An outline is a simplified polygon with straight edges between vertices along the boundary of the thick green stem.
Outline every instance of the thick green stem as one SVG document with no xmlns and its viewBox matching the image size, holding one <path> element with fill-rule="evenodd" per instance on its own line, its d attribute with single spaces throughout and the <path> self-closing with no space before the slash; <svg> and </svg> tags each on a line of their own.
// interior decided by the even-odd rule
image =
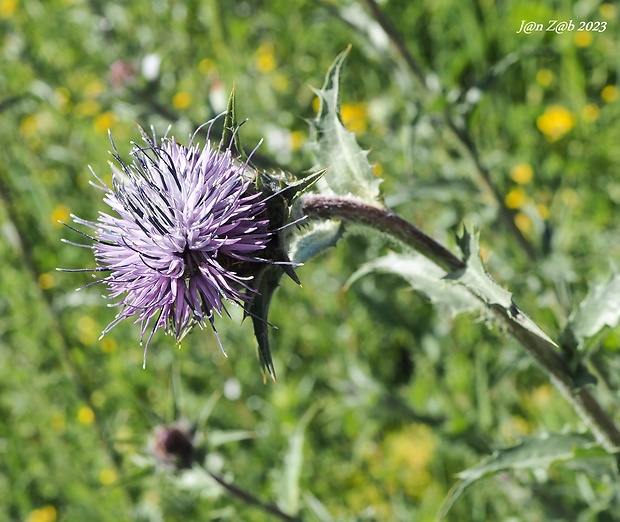
<svg viewBox="0 0 620 522">
<path fill-rule="evenodd" d="M 548 374 L 552 382 L 570 403 L 590 428 L 597 439 L 607 450 L 616 452 L 620 447 L 620 431 L 611 417 L 604 409 L 588 387 L 577 384 L 569 363 L 561 352 L 550 342 L 523 328 L 513 320 L 508 312 L 500 307 L 491 307 L 497 321 L 505 325 L 513 336 L 534 358 L 542 369 Z M 302 197 L 303 212 L 311 219 L 339 219 L 364 225 L 382 232 L 413 248 L 448 272 L 464 268 L 465 263 L 440 244 L 413 225 L 387 209 L 370 205 L 364 201 L 334 196 L 314 195 L 306 195 Z"/>
</svg>

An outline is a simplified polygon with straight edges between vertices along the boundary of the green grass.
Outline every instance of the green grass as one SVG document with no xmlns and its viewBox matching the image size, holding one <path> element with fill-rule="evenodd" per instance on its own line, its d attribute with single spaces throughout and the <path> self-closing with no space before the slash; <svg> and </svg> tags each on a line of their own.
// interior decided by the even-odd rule
<svg viewBox="0 0 620 522">
<path fill-rule="evenodd" d="M 442 90 L 424 90 L 361 2 L 217 2 L 111 2 L 0 0 L 0 275 L 0 519 L 39 522 L 58 520 L 266 520 L 267 514 L 225 494 L 196 469 L 179 474 L 155 465 L 150 448 L 154 427 L 183 418 L 200 424 L 198 434 L 208 449 L 206 465 L 240 487 L 290 513 L 297 505 L 303 520 L 318 520 L 315 498 L 335 520 L 433 520 L 458 473 L 526 434 L 585 430 L 582 422 L 518 345 L 504 333 L 471 316 L 451 317 L 389 275 L 366 276 L 343 292 L 347 279 L 363 262 L 389 251 L 385 238 L 355 233 L 299 270 L 302 289 L 287 279 L 275 296 L 270 317 L 277 384 L 262 381 L 250 322 L 235 317 L 216 323 L 229 356 L 224 358 L 211 331 L 194 331 L 177 350 L 171 337 L 156 335 L 143 371 L 138 326 L 122 323 L 99 342 L 100 331 L 115 317 L 97 286 L 74 293 L 89 276 L 55 272 L 55 267 L 93 267 L 92 252 L 59 242 L 80 239 L 57 223 L 72 213 L 91 220 L 104 208 L 100 192 L 89 186 L 89 167 L 109 180 L 108 127 L 123 158 L 139 135 L 134 122 L 183 138 L 221 110 L 234 83 L 246 149 L 266 138 L 258 153 L 295 173 L 312 168 L 306 120 L 314 116 L 313 101 L 331 61 L 350 43 L 354 46 L 343 69 L 341 100 L 346 121 L 385 180 L 381 187 L 389 206 L 456 252 L 453 234 L 462 224 L 479 226 L 488 269 L 550 336 L 556 339 L 592 282 L 604 282 L 620 252 L 618 217 L 620 194 L 618 10 L 595 2 L 386 1 L 381 5 L 423 71 L 437 80 Z M 475 486 L 456 503 L 448 520 L 617 520 L 617 474 L 607 460 L 592 460 L 536 472 L 501 473 Z M 445 114 L 466 128 L 501 200 L 518 187 L 510 175 L 515 166 L 527 163 L 534 170 L 515 220 L 538 255 L 533 261 L 498 217 L 498 205 L 464 147 L 445 123 Z M 589 349 L 589 358 L 610 373 L 596 391 L 611 412 L 617 412 L 618 331 L 608 330 Z M 607 20 L 605 33 L 515 34 L 523 19 L 543 22 L 552 19 Z M 574 118 L 559 139 L 550 142 L 536 122 L 552 106 L 563 106 Z M 149 82 L 140 71 L 144 58 L 152 53 L 162 58 L 158 76 Z M 120 60 L 135 70 L 114 86 L 111 70 Z M 219 435 L 238 430 L 250 432 L 250 438 L 217 444 Z M 240 397 L 226 397 L 239 384 Z"/>
</svg>

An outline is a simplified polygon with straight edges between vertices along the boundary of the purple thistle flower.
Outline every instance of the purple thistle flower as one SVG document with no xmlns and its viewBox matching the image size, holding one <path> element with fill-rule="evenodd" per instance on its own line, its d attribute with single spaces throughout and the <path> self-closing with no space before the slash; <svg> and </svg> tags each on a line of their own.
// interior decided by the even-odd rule
<svg viewBox="0 0 620 522">
<path fill-rule="evenodd" d="M 160 463 L 167 465 L 173 464 L 178 469 L 184 469 L 191 468 L 196 451 L 194 444 L 194 429 L 186 422 L 181 421 L 174 424 L 163 426 L 158 426 L 155 430 L 152 446 L 153 453 Z"/>
<path fill-rule="evenodd" d="M 94 245 L 78 245 L 93 248 L 98 267 L 92 271 L 108 273 L 94 282 L 107 284 L 110 299 L 121 298 L 117 305 L 122 307 L 116 317 L 103 331 L 102 336 L 123 320 L 135 316 L 135 323 L 141 323 L 141 342 L 150 328 L 144 351 L 144 359 L 154 333 L 161 328 L 181 340 L 194 324 L 210 324 L 222 346 L 214 324 L 215 317 L 227 312 L 225 302 L 244 307 L 246 311 L 257 292 L 251 282 L 263 264 L 273 262 L 263 257 L 275 231 L 270 229 L 265 195 L 256 188 L 254 170 L 235 156 L 232 144 L 214 148 L 209 141 L 210 126 L 205 147 L 195 143 L 196 132 L 186 148 L 165 134 L 158 145 L 154 129 L 152 139 L 143 133 L 144 147 L 134 144 L 131 153 L 135 161 L 128 165 L 122 161 L 112 140 L 113 156 L 120 166 L 112 165 L 113 181 L 111 189 L 93 173 L 101 185 L 90 183 L 105 192 L 104 201 L 116 215 L 100 212 L 96 223 L 72 216 L 74 222 L 94 229 Z"/>
</svg>

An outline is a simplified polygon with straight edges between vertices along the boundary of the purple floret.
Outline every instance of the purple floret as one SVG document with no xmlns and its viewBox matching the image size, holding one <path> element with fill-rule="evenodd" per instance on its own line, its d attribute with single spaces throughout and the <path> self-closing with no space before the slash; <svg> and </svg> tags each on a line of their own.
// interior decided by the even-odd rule
<svg viewBox="0 0 620 522">
<path fill-rule="evenodd" d="M 123 306 L 116 317 L 104 330 L 103 335 L 124 319 L 136 316 L 135 322 L 141 324 L 141 341 L 150 328 L 145 347 L 145 356 L 153 333 L 162 328 L 180 341 L 195 322 L 204 327 L 208 321 L 215 331 L 214 315 L 221 316 L 227 302 L 246 308 L 256 292 L 249 284 L 253 277 L 247 263 L 265 263 L 260 255 L 272 238 L 265 212 L 266 206 L 248 173 L 252 168 L 235 158 L 230 148 L 214 148 L 209 141 L 201 148 L 192 137 L 187 147 L 178 144 L 173 137 L 164 136 L 159 146 L 154 131 L 152 139 L 145 136 L 146 147 L 135 146 L 132 151 L 133 163 L 126 165 L 115 151 L 114 156 L 121 168 L 113 167 L 113 185 L 111 189 L 98 179 L 101 185 L 94 185 L 105 192 L 104 201 L 113 211 L 113 215 L 101 212 L 95 223 L 72 216 L 75 222 L 95 229 L 94 250 L 99 272 L 108 272 L 107 276 L 98 281 L 107 284 L 110 298 L 122 298 L 116 305 Z"/>
</svg>

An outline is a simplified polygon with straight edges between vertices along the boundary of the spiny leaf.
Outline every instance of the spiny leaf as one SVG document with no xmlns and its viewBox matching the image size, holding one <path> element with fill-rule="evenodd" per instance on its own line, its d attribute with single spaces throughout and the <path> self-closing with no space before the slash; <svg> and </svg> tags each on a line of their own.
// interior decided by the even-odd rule
<svg viewBox="0 0 620 522">
<path fill-rule="evenodd" d="M 262 173 L 259 179 L 259 189 L 266 195 L 267 211 L 271 223 L 275 230 L 280 230 L 277 234 L 277 243 L 272 254 L 272 259 L 276 264 L 265 267 L 262 272 L 256 276 L 255 283 L 258 293 L 253 297 L 245 316 L 251 316 L 258 345 L 258 354 L 264 378 L 268 375 L 275 381 L 276 377 L 270 349 L 268 314 L 271 300 L 280 282 L 282 276 L 285 272 L 296 284 L 301 284 L 287 252 L 290 232 L 282 230 L 293 216 L 297 197 L 312 186 L 325 172 L 324 170 L 309 175 L 299 180 L 292 180 L 284 172 L 272 175 Z"/>
<path fill-rule="evenodd" d="M 567 328 L 569 328 L 580 345 L 588 338 L 593 337 L 606 326 L 613 327 L 617 326 L 620 320 L 620 276 L 614 273 L 606 283 L 594 286 L 590 291 L 586 298 L 581 302 L 577 310 L 571 315 Z"/>
<path fill-rule="evenodd" d="M 483 478 L 504 470 L 515 470 L 548 468 L 552 464 L 561 461 L 596 458 L 601 458 L 601 448 L 586 434 L 556 434 L 525 438 L 515 446 L 496 451 L 490 458 L 475 466 L 458 474 L 460 480 L 452 489 L 445 500 L 438 516 L 438 520 L 442 520 L 447 514 L 459 497 L 474 483 Z M 611 454 L 607 453 L 606 457 L 613 458 Z"/>
<path fill-rule="evenodd" d="M 591 436 L 584 434 L 571 433 L 567 434 L 552 434 L 525 438 L 517 445 L 496 451 L 491 458 L 474 467 L 464 471 L 458 474 L 459 478 L 466 481 L 475 481 L 486 476 L 503 470 L 532 469 L 546 468 L 555 462 L 574 458 L 576 448 L 581 448 L 580 455 L 590 455 L 583 450 L 597 447 Z"/>
<path fill-rule="evenodd" d="M 463 235 L 456 239 L 464 255 L 465 267 L 446 275 L 447 279 L 463 285 L 468 289 L 490 308 L 498 307 L 504 310 L 509 318 L 518 326 L 543 339 L 552 345 L 557 347 L 556 343 L 546 335 L 542 329 L 515 305 L 512 299 L 512 294 L 498 285 L 490 276 L 482 263 L 479 252 L 479 233 L 474 230 L 471 234 L 464 228 Z"/>
<path fill-rule="evenodd" d="M 457 238 L 457 242 L 464 256 L 464 260 L 466 264 L 465 268 L 458 270 L 446 275 L 446 279 L 455 281 L 463 285 L 476 295 L 489 306 L 496 305 L 509 309 L 512 305 L 512 294 L 499 286 L 491 277 L 483 266 L 479 253 L 479 234 L 475 231 L 471 234 L 464 228 L 463 236 Z"/>
<path fill-rule="evenodd" d="M 294 200 L 310 189 L 322 178 L 329 169 L 326 168 L 297 179 L 285 182 L 280 191 L 280 194 L 289 204 Z"/>
<path fill-rule="evenodd" d="M 340 70 L 349 51 L 350 46 L 336 58 L 328 72 L 322 89 L 315 91 L 320 101 L 319 111 L 315 120 L 311 122 L 311 141 L 310 145 L 319 168 L 330 168 L 329 173 L 316 185 L 319 191 L 325 193 L 332 193 L 342 196 L 352 196 L 360 198 L 371 204 L 379 205 L 379 185 L 381 180 L 375 176 L 367 159 L 368 152 L 361 149 L 357 143 L 354 134 L 346 129 L 340 120 L 339 97 L 339 86 Z"/>
<path fill-rule="evenodd" d="M 455 285 L 444 279 L 445 271 L 424 257 L 416 253 L 406 254 L 399 254 L 391 253 L 365 264 L 350 277 L 346 285 L 348 287 L 364 275 L 375 271 L 395 274 L 401 276 L 417 291 L 425 295 L 434 303 L 447 308 L 455 315 L 460 313 L 483 309 L 483 304 L 477 299 L 463 286 Z"/>
<path fill-rule="evenodd" d="M 245 315 L 251 315 L 255 335 L 258 345 L 258 355 L 264 380 L 268 374 L 275 383 L 276 379 L 275 370 L 271 354 L 269 340 L 269 324 L 267 320 L 271 300 L 275 291 L 279 285 L 281 278 L 284 272 L 278 265 L 271 265 L 266 268 L 259 277 L 258 286 L 258 293 L 254 297 Z"/>
<path fill-rule="evenodd" d="M 258 354 L 264 378 L 268 375 L 275 381 L 275 370 L 270 352 L 268 314 L 271 300 L 280 282 L 283 272 L 298 284 L 301 284 L 287 253 L 289 234 L 282 230 L 291 219 L 298 196 L 311 187 L 324 175 L 325 170 L 310 174 L 302 179 L 296 179 L 284 172 L 269 174 L 261 173 L 258 179 L 258 188 L 266 195 L 267 209 L 271 224 L 277 230 L 281 230 L 277 234 L 277 243 L 271 257 L 276 264 L 266 267 L 261 274 L 257 275 L 255 283 L 259 294 L 254 296 L 245 316 L 251 315 L 258 346 Z"/>
<path fill-rule="evenodd" d="M 312 222 L 293 238 L 289 247 L 289 256 L 294 264 L 303 263 L 322 252 L 328 248 L 334 246 L 344 233 L 344 227 L 339 221 L 331 221 Z"/>
</svg>

